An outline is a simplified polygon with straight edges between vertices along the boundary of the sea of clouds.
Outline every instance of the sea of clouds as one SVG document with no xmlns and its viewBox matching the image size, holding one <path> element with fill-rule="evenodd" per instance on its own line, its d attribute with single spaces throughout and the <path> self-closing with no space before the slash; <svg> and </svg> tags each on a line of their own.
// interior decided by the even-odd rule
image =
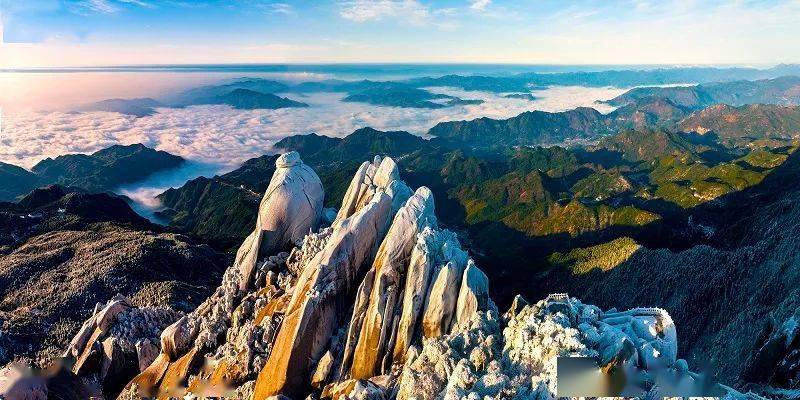
<svg viewBox="0 0 800 400">
<path fill-rule="evenodd" d="M 274 143 L 287 136 L 314 132 L 324 135 L 342 137 L 363 126 L 383 130 L 403 130 L 422 135 L 440 121 L 469 120 L 482 117 L 508 118 L 529 110 L 561 111 L 581 106 L 592 106 L 603 112 L 611 111 L 610 107 L 596 101 L 609 99 L 624 92 L 621 88 L 554 87 L 534 92 L 537 100 L 507 99 L 496 93 L 457 90 L 449 88 L 430 88 L 433 92 L 444 93 L 467 99 L 482 99 L 484 104 L 458 106 L 439 109 L 422 109 L 378 106 L 340 101 L 345 95 L 340 93 L 289 94 L 285 96 L 310 104 L 309 108 L 287 108 L 276 110 L 237 110 L 227 106 L 195 106 L 184 108 L 162 108 L 154 115 L 139 118 L 110 112 L 23 112 L 4 115 L 0 140 L 0 161 L 29 168 L 44 158 L 71 153 L 90 153 L 114 144 L 139 143 L 196 161 L 234 167 L 247 159 L 272 152 Z"/>
<path fill-rule="evenodd" d="M 184 157 L 190 161 L 180 168 L 151 176 L 145 181 L 119 188 L 115 192 L 130 197 L 137 212 L 154 220 L 154 212 L 161 207 L 153 197 L 171 187 L 179 187 L 188 180 L 200 176 L 211 176 L 234 169 L 245 160 L 274 152 L 273 145 L 283 137 L 314 132 L 330 136 L 342 137 L 362 127 L 370 127 L 381 130 L 403 130 L 423 136 L 436 123 L 455 120 L 469 120 L 482 117 L 509 118 L 529 110 L 562 111 L 581 106 L 591 106 L 602 112 L 610 112 L 613 108 L 597 101 L 610 99 L 622 93 L 624 89 L 609 88 L 555 87 L 532 92 L 538 98 L 534 100 L 503 98 L 502 94 L 437 87 L 428 90 L 468 99 L 481 99 L 485 103 L 434 109 L 423 109 L 377 106 L 360 103 L 342 102 L 343 93 L 282 94 L 287 97 L 310 104 L 309 108 L 288 108 L 276 110 L 239 110 L 226 106 L 195 106 L 184 108 L 160 108 L 153 116 L 137 117 L 109 112 L 24 111 L 3 115 L 0 137 L 0 161 L 29 168 L 45 158 L 72 153 L 90 153 L 112 145 L 138 143 Z"/>
</svg>

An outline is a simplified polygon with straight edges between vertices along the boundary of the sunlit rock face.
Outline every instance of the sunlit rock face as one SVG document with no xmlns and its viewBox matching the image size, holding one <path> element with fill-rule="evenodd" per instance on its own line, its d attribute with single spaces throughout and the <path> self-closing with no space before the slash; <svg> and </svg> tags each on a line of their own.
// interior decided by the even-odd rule
<svg viewBox="0 0 800 400">
<path fill-rule="evenodd" d="M 372 290 L 364 290 L 359 292 L 355 302 L 355 310 L 351 322 L 351 335 L 347 338 L 356 341 L 351 372 L 353 378 L 368 378 L 388 370 L 391 363 L 391 354 L 396 337 L 396 330 L 402 314 L 402 302 L 398 297 L 404 289 L 407 266 L 418 235 L 422 229 L 436 224 L 432 192 L 424 187 L 418 190 L 397 213 L 386 237 L 382 243 L 372 267 L 362 286 Z"/>
<path fill-rule="evenodd" d="M 285 294 L 294 279 L 289 277 L 286 265 L 289 253 L 283 251 L 295 245 L 318 226 L 323 210 L 324 190 L 316 173 L 301 160 L 297 152 L 281 155 L 276 161 L 276 170 L 261 202 L 255 228 L 239 249 L 234 263 L 224 274 L 222 284 L 213 295 L 194 311 L 165 330 L 161 338 L 162 353 L 139 375 L 128 384 L 128 393 L 149 395 L 172 394 L 180 391 L 175 388 L 190 386 L 189 378 L 204 372 L 222 387 L 252 379 L 265 362 L 278 322 L 270 318 L 285 304 Z M 270 315 L 255 315 L 256 308 L 263 308 L 267 306 L 272 308 Z M 260 318 L 255 324 L 254 317 Z"/>
<path fill-rule="evenodd" d="M 399 170 L 394 160 L 388 157 L 384 158 L 376 157 L 372 162 L 363 162 L 356 172 L 344 196 L 343 201 L 336 218 L 338 220 L 342 220 L 352 215 L 370 201 L 375 193 L 381 191 L 385 191 L 392 182 L 399 180 Z"/>
<path fill-rule="evenodd" d="M 292 152 L 281 155 L 276 161 L 276 170 L 261 201 L 255 229 L 246 239 L 237 252 L 236 263 L 240 276 L 239 288 L 243 291 L 247 289 L 253 278 L 257 260 L 281 250 L 301 239 L 312 230 L 316 229 L 323 211 L 324 190 L 321 181 L 313 170 L 302 162 L 298 152 Z"/>
<path fill-rule="evenodd" d="M 380 230 L 390 216 L 392 199 L 388 194 L 379 192 L 373 195 L 373 199 L 354 214 L 337 222 L 326 247 L 304 269 L 299 277 L 268 362 L 259 375 L 254 396 L 260 398 L 279 393 L 296 394 L 307 385 L 311 368 L 322 356 L 337 327 L 338 320 L 349 308 L 344 299 L 356 285 L 356 278 L 363 264 L 372 257 L 373 249 Z"/>
</svg>

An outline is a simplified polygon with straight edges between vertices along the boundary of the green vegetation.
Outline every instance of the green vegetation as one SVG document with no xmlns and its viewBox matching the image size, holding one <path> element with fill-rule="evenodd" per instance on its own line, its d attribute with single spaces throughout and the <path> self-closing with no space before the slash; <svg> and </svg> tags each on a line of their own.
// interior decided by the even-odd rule
<svg viewBox="0 0 800 400">
<path fill-rule="evenodd" d="M 155 173 L 177 167 L 184 162 L 183 158 L 161 151 L 157 151 L 140 144 L 126 145 L 115 145 L 98 151 L 92 154 L 69 154 L 42 160 L 29 171 L 9 164 L 0 163 L 0 201 L 12 201 L 37 187 L 55 184 L 74 187 L 93 192 L 111 191 L 122 185 L 140 181 Z"/>
<path fill-rule="evenodd" d="M 788 158 L 788 154 L 777 153 L 762 149 L 756 149 L 739 159 L 753 167 L 772 169 L 782 164 Z"/>
<path fill-rule="evenodd" d="M 629 259 L 629 258 L 642 247 L 634 240 L 628 237 L 620 237 L 609 242 L 590 247 L 573 249 L 566 254 L 557 252 L 552 254 L 547 260 L 554 266 L 568 269 L 574 275 L 583 275 L 595 269 L 603 271 L 608 271 L 618 266 Z"/>
<path fill-rule="evenodd" d="M 570 189 L 574 197 L 598 201 L 602 201 L 612 197 L 626 192 L 632 189 L 633 185 L 620 171 L 616 169 L 612 170 L 596 172 L 580 180 L 573 185 Z"/>
<path fill-rule="evenodd" d="M 768 171 L 761 172 L 745 168 L 734 162 L 710 166 L 698 161 L 693 162 L 688 160 L 670 156 L 665 156 L 654 162 L 655 168 L 649 173 L 650 183 L 656 187 L 655 193 L 657 197 L 674 203 L 684 208 L 694 207 L 700 204 L 717 198 L 725 194 L 752 186 L 760 182 Z"/>
<path fill-rule="evenodd" d="M 721 104 L 706 108 L 691 115 L 679 123 L 679 128 L 685 131 L 693 131 L 705 134 L 709 132 L 719 137 L 720 143 L 730 147 L 742 147 L 751 146 L 754 140 L 768 140 L 774 142 L 778 147 L 788 145 L 792 139 L 800 138 L 800 106 L 783 106 L 764 104 L 753 104 L 737 107 Z"/>
</svg>

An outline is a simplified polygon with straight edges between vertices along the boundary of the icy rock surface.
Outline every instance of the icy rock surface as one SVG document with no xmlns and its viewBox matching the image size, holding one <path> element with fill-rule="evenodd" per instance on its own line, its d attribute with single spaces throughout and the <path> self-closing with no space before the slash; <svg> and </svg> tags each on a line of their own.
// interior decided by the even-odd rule
<svg viewBox="0 0 800 400">
<path fill-rule="evenodd" d="M 668 314 L 662 309 L 636 309 L 623 312 L 604 312 L 595 306 L 582 304 L 579 300 L 558 293 L 532 305 L 515 306 L 505 315 L 506 321 L 501 320 L 495 311 L 477 311 L 466 321 L 449 334 L 426 340 L 419 354 L 407 362 L 398 382 L 397 399 L 460 399 L 464 398 L 547 399 L 556 397 L 556 357 L 574 356 L 594 357 L 602 367 L 621 362 L 633 363 L 646 371 L 657 363 L 671 368 L 676 361 L 673 350 L 677 348 L 675 329 Z M 629 348 L 619 343 L 631 343 Z"/>
</svg>

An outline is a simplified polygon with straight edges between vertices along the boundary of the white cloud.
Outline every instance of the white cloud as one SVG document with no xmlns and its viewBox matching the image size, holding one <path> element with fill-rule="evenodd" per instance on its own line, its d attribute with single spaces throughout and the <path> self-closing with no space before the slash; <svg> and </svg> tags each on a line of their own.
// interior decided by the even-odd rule
<svg viewBox="0 0 800 400">
<path fill-rule="evenodd" d="M 68 10 L 76 14 L 85 15 L 97 13 L 102 14 L 114 14 L 121 11 L 120 5 L 131 5 L 146 8 L 156 8 L 151 2 L 143 0 L 79 0 L 68 4 Z"/>
<path fill-rule="evenodd" d="M 357 22 L 378 21 L 388 18 L 394 18 L 403 20 L 417 24 L 421 24 L 427 21 L 430 17 L 431 12 L 429 8 L 416 0 L 349 0 L 341 3 L 340 17 Z"/>
<path fill-rule="evenodd" d="M 80 14 L 93 13 L 112 14 L 118 12 L 119 8 L 107 0 L 82 0 L 73 4 L 73 5 L 70 9 L 74 12 Z"/>
<path fill-rule="evenodd" d="M 149 8 L 154 8 L 155 6 L 151 3 L 140 0 L 117 0 L 121 3 L 123 3 L 132 4 L 140 7 Z"/>
<path fill-rule="evenodd" d="M 314 132 L 331 136 L 344 136 L 359 128 L 367 126 L 383 130 L 405 130 L 421 135 L 438 122 L 475 119 L 480 117 L 507 118 L 528 110 L 560 111 L 582 105 L 592 106 L 595 100 L 612 98 L 625 90 L 602 88 L 560 88 L 556 87 L 533 93 L 540 98 L 532 102 L 519 99 L 507 99 L 495 93 L 464 91 L 447 88 L 436 88 L 431 90 L 459 96 L 466 99 L 483 99 L 483 104 L 443 108 L 434 110 L 376 106 L 341 102 L 342 93 L 317 93 L 306 96 L 288 96 L 310 104 L 310 108 L 291 108 L 275 110 L 236 110 L 226 106 L 198 106 L 181 109 L 160 109 L 158 114 L 140 118 L 105 112 L 78 113 L 58 112 L 25 112 L 3 116 L 3 131 L 0 135 L 0 161 L 30 167 L 43 158 L 69 153 L 89 153 L 114 144 L 140 143 L 197 161 L 234 166 L 247 159 L 271 152 L 274 142 L 291 135 Z"/>
<path fill-rule="evenodd" d="M 492 2 L 492 0 L 472 0 L 470 5 L 470 9 L 478 11 L 484 11 Z"/>
<path fill-rule="evenodd" d="M 292 5 L 285 3 L 270 3 L 266 5 L 267 10 L 269 13 L 286 15 L 289 16 L 293 16 L 297 14 L 295 9 Z"/>
</svg>

